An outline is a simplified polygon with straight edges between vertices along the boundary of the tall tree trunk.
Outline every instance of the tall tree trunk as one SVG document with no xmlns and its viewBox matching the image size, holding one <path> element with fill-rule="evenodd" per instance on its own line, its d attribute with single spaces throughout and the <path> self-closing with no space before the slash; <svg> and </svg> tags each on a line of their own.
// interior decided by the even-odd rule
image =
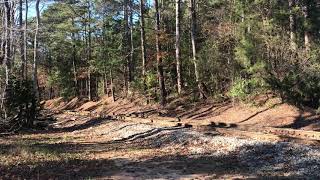
<svg viewBox="0 0 320 180">
<path fill-rule="evenodd" d="M 160 94 L 160 102 L 163 107 L 166 103 L 166 93 L 164 75 L 163 66 L 161 50 L 160 39 L 160 20 L 159 7 L 158 0 L 154 0 L 154 2 L 156 13 L 156 22 L 155 26 L 156 36 L 156 42 L 157 60 L 157 70 L 159 82 Z"/>
<path fill-rule="evenodd" d="M 103 80 L 103 91 L 104 95 L 107 95 L 107 98 L 109 96 L 108 91 L 108 86 L 107 73 L 106 69 L 104 66 Z"/>
<path fill-rule="evenodd" d="M 196 34 L 197 29 L 196 22 L 196 16 L 195 1 L 197 0 L 189 0 L 190 15 L 191 21 L 191 34 L 192 48 L 192 52 L 193 56 L 192 57 L 194 65 L 196 82 L 198 87 L 198 90 L 200 94 L 200 98 L 206 98 L 205 92 L 204 92 L 202 87 L 202 83 L 200 79 L 200 74 L 198 65 L 197 54 Z"/>
<path fill-rule="evenodd" d="M 181 0 L 176 0 L 176 45 L 175 43 L 176 49 L 176 61 L 177 79 L 177 86 L 178 94 L 180 95 L 182 91 L 182 84 L 181 69 L 181 65 L 180 52 L 181 54 L 180 47 L 180 38 L 181 40 L 180 33 L 180 17 L 181 13 L 180 12 L 180 8 Z"/>
<path fill-rule="evenodd" d="M 295 34 L 296 20 L 295 15 L 293 10 L 296 3 L 295 4 L 295 0 L 288 0 L 289 6 L 289 14 L 290 12 L 289 19 L 290 36 L 290 45 L 293 50 L 296 50 L 297 47 L 296 42 L 296 32 Z"/>
<path fill-rule="evenodd" d="M 24 41 L 24 59 L 23 59 L 25 67 L 24 74 L 25 79 L 27 79 L 28 73 L 28 59 L 27 54 L 28 56 L 27 47 L 27 34 L 28 22 L 27 18 L 28 20 L 28 0 L 25 0 L 25 20 L 24 39 L 23 43 Z"/>
<path fill-rule="evenodd" d="M 144 90 L 145 92 L 147 88 L 146 83 L 146 56 L 145 39 L 145 29 L 144 12 L 144 8 L 145 4 L 144 0 L 140 0 L 140 22 L 141 40 L 141 46 L 142 66 L 142 70 L 143 82 Z"/>
<path fill-rule="evenodd" d="M 110 84 L 111 88 L 110 86 L 111 92 L 112 101 L 115 102 L 114 86 L 113 83 L 113 76 L 112 69 L 110 69 Z"/>
<path fill-rule="evenodd" d="M 124 49 L 124 55 L 126 60 L 126 64 L 124 69 L 125 73 L 124 72 L 125 80 L 125 93 L 128 94 L 126 95 L 131 94 L 131 87 L 130 87 L 133 80 L 132 67 L 133 54 L 132 30 L 132 26 L 131 22 L 133 17 L 131 17 L 132 15 L 130 11 L 132 10 L 132 5 L 133 1 L 131 0 L 124 0 L 123 10 L 124 12 L 124 43 L 123 41 Z"/>
<path fill-rule="evenodd" d="M 77 73 L 76 60 L 76 46 L 74 43 L 73 48 L 73 54 L 72 63 L 73 69 L 74 81 L 75 95 L 78 96 L 79 96 L 79 90 L 77 77 Z"/>
<path fill-rule="evenodd" d="M 11 66 L 14 67 L 16 52 L 16 38 L 14 37 L 15 35 L 15 31 L 14 26 L 15 24 L 16 2 L 14 1 L 11 2 L 11 8 L 10 6 L 11 12 L 11 21 L 9 29 L 10 27 L 10 41 L 11 39 L 10 45 L 11 52 L 10 59 L 11 57 L 10 63 L 11 61 Z"/>
<path fill-rule="evenodd" d="M 103 62 L 103 77 L 104 81 L 103 79 L 104 84 L 103 88 L 104 92 L 104 95 L 108 95 L 106 96 L 109 97 L 108 80 L 107 76 L 108 74 L 106 62 L 107 60 L 106 58 Z M 103 37 L 102 35 L 103 40 L 102 45 L 103 43 L 103 47 L 106 48 L 108 47 L 107 43 L 107 39 L 106 30 L 107 29 L 106 25 L 107 23 L 105 17 L 103 20 L 103 30 L 102 28 Z M 104 50 L 105 54 L 106 53 L 105 57 L 108 57 L 108 53 L 107 53 L 104 48 Z"/>
<path fill-rule="evenodd" d="M 19 22 L 20 38 L 20 55 L 22 64 L 21 65 L 21 79 L 25 79 L 25 62 L 24 59 L 25 61 L 24 42 L 24 36 L 25 34 L 23 30 L 24 26 L 23 23 L 23 0 L 19 0 Z"/>
<path fill-rule="evenodd" d="M 309 10 L 307 2 L 302 8 L 304 17 L 305 24 L 304 33 L 304 41 L 305 49 L 307 52 L 310 51 L 311 45 L 309 25 Z"/>
<path fill-rule="evenodd" d="M 76 59 L 76 43 L 75 34 L 76 33 L 72 32 L 73 49 L 73 56 L 72 61 L 73 69 L 74 81 L 75 95 L 78 96 L 79 96 L 79 90 L 78 85 L 77 74 Z M 75 26 L 74 19 L 73 17 L 72 19 L 72 24 L 73 28 Z"/>
<path fill-rule="evenodd" d="M 88 52 L 88 61 L 89 65 L 88 72 L 88 95 L 89 101 L 92 101 L 92 95 L 91 82 L 92 81 L 91 76 L 90 62 L 92 57 L 91 50 L 91 8 L 90 1 L 88 1 L 88 17 L 89 21 L 88 26 L 88 48 L 87 46 Z"/>
<path fill-rule="evenodd" d="M 48 69 L 47 74 L 51 74 L 52 72 L 53 64 L 51 56 L 51 52 L 49 50 L 48 55 Z M 53 99 L 53 87 L 51 86 L 53 86 L 50 82 L 49 89 L 49 99 Z"/>
<path fill-rule="evenodd" d="M 130 0 L 130 59 L 129 63 L 130 61 L 129 68 L 130 68 L 129 71 L 129 82 L 135 81 L 134 80 L 134 63 L 135 65 L 134 60 L 134 41 L 133 36 L 134 30 L 133 32 L 134 28 L 134 24 L 133 20 L 134 12 L 133 6 L 134 0 Z"/>
<path fill-rule="evenodd" d="M 89 92 L 88 91 L 88 78 L 86 78 L 85 81 L 85 96 L 88 96 Z"/>
<path fill-rule="evenodd" d="M 123 10 L 124 12 L 124 39 L 123 43 L 124 49 L 125 63 L 124 72 L 124 81 L 125 87 L 124 85 L 124 90 L 127 96 L 129 94 L 130 84 L 132 79 L 131 68 L 131 59 L 130 55 L 131 53 L 130 48 L 131 42 L 129 24 L 129 5 L 131 0 L 124 0 Z"/>
<path fill-rule="evenodd" d="M 6 35 L 5 31 L 6 21 L 6 14 L 5 10 L 0 8 L 1 12 L 0 11 L 1 15 L 1 27 L 2 27 L 1 31 L 2 29 L 1 34 L 1 39 L 0 46 L 1 50 L 0 59 L 0 63 L 2 64 L 4 60 L 4 56 L 6 49 L 5 45 L 6 43 Z"/>
<path fill-rule="evenodd" d="M 91 79 L 92 81 L 91 76 L 91 71 L 89 66 L 88 72 L 87 87 L 88 97 L 89 101 L 92 101 L 93 97 L 92 99 L 91 83 Z"/>
<path fill-rule="evenodd" d="M 4 112 L 5 119 L 9 118 L 8 117 L 9 111 L 10 110 L 9 105 L 9 99 L 11 91 L 10 79 L 11 69 L 11 45 L 10 46 L 11 38 L 11 34 L 10 30 L 11 24 L 11 7 L 9 1 L 5 1 L 4 3 L 5 7 L 5 33 L 5 46 L 4 59 L 3 64 L 5 68 L 5 86 L 3 94 L 2 105 L 1 105 Z"/>
<path fill-rule="evenodd" d="M 6 78 L 7 76 L 7 70 L 11 69 L 10 57 L 11 51 L 11 44 L 10 46 L 11 38 L 11 34 L 10 30 L 11 24 L 11 7 L 9 2 L 7 1 L 4 2 L 5 6 L 5 10 L 4 29 L 5 29 L 4 36 L 4 47 L 5 45 L 4 52 L 4 58 L 3 65 L 5 66 L 6 70 Z M 6 81 L 7 83 L 7 78 Z"/>
<path fill-rule="evenodd" d="M 23 28 L 24 28 L 23 21 L 23 0 L 19 0 L 19 19 L 20 41 L 19 43 L 20 49 L 21 67 L 20 72 L 21 70 L 20 74 L 21 78 L 20 83 L 21 85 L 23 81 L 24 80 L 26 79 L 25 74 L 25 63 L 24 58 L 25 60 L 24 54 L 25 56 L 24 49 L 24 36 L 25 34 Z M 25 104 L 20 104 L 19 107 L 21 113 L 24 105 Z M 24 107 L 27 107 L 27 103 L 26 106 Z"/>
<path fill-rule="evenodd" d="M 40 10 L 39 8 L 40 0 L 37 0 L 36 3 L 36 28 L 34 38 L 34 51 L 33 68 L 33 79 L 32 77 L 33 83 L 33 87 L 37 102 L 38 101 L 40 100 L 40 96 L 38 86 L 38 75 L 37 77 L 38 69 L 38 35 L 39 31 L 40 17 Z"/>
</svg>

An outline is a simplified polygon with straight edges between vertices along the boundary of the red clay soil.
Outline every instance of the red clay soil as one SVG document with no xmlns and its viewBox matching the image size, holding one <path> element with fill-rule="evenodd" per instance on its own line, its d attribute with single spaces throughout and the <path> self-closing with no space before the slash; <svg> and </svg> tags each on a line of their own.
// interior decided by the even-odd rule
<svg viewBox="0 0 320 180">
<path fill-rule="evenodd" d="M 124 114 L 129 114 L 135 112 L 145 112 L 150 111 L 147 116 L 159 116 L 160 111 L 162 117 L 179 117 L 183 122 L 202 123 L 209 123 L 213 122 L 218 123 L 231 123 L 255 127 L 276 127 L 320 131 L 320 118 L 313 109 L 300 109 L 292 105 L 286 103 L 282 103 L 280 99 L 272 97 L 264 96 L 263 98 L 255 99 L 254 102 L 259 105 L 251 105 L 240 103 L 225 102 L 223 103 L 215 103 L 210 101 L 193 103 L 186 97 L 173 100 L 163 110 L 156 105 L 144 105 L 140 97 L 134 100 L 120 99 L 115 102 L 112 102 L 111 98 L 103 97 L 100 101 L 94 102 L 86 102 L 82 100 L 74 99 L 69 102 L 63 102 L 61 98 L 48 101 L 44 104 L 46 109 L 63 110 L 70 110 L 70 106 L 67 105 L 71 102 L 73 107 L 79 107 L 72 109 L 76 111 L 90 111 L 97 114 L 105 114 L 109 115 Z"/>
</svg>

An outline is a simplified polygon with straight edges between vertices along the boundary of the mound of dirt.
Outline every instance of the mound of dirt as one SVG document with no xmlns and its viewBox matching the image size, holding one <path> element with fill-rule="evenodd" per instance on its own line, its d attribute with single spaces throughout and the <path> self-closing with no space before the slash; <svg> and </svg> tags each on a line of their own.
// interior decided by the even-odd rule
<svg viewBox="0 0 320 180">
<path fill-rule="evenodd" d="M 66 104 L 63 108 L 63 110 L 71 110 L 77 108 L 77 107 L 87 101 L 83 99 L 79 99 L 78 97 L 76 97 L 74 98 Z"/>
<path fill-rule="evenodd" d="M 84 104 L 84 103 L 88 101 L 85 99 L 76 97 L 68 101 L 61 97 L 50 100 L 44 101 L 44 109 L 57 111 L 66 110 L 73 110 Z"/>
<path fill-rule="evenodd" d="M 55 110 L 56 109 L 60 106 L 61 106 L 65 103 L 63 98 L 62 97 L 58 97 L 60 98 L 57 98 L 50 100 L 45 101 L 44 106 L 45 109 Z"/>
<path fill-rule="evenodd" d="M 90 101 L 88 102 L 87 102 L 82 105 L 78 108 L 77 107 L 76 111 L 90 111 L 95 109 L 100 105 L 100 101 L 96 102 Z"/>
<path fill-rule="evenodd" d="M 55 110 L 57 109 L 62 110 L 89 111 L 95 114 L 115 115 L 120 114 L 127 114 L 145 112 L 148 117 L 178 117 L 183 123 L 189 123 L 210 124 L 211 122 L 243 125 L 262 128 L 265 127 L 291 128 L 296 129 L 320 131 L 320 118 L 312 109 L 300 109 L 292 105 L 284 103 L 278 98 L 259 97 L 256 104 L 260 105 L 251 105 L 239 103 L 232 104 L 232 102 L 216 103 L 209 101 L 197 103 L 195 102 L 190 102 L 190 98 L 182 97 L 171 101 L 165 109 L 161 108 L 157 105 L 144 105 L 140 98 L 137 98 L 133 100 L 123 99 L 119 99 L 114 103 L 111 98 L 106 96 L 97 102 L 80 100 L 75 98 L 68 102 L 64 102 L 62 98 L 59 98 L 45 102 L 45 107 L 48 109 Z"/>
</svg>

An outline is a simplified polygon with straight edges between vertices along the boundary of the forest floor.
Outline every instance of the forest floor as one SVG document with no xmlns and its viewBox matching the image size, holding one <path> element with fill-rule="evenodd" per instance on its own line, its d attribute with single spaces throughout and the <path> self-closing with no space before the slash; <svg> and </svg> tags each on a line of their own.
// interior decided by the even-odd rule
<svg viewBox="0 0 320 180">
<path fill-rule="evenodd" d="M 107 97 L 97 102 L 86 102 L 76 99 L 67 102 L 57 99 L 45 102 L 45 107 L 52 112 L 53 119 L 46 130 L 38 130 L 26 132 L 20 134 L 0 137 L 0 179 L 161 179 L 240 179 L 253 178 L 320 179 L 320 148 L 318 144 L 319 140 L 313 140 L 314 143 L 308 143 L 291 141 L 285 142 L 279 138 L 261 138 L 261 132 L 246 132 L 254 135 L 249 137 L 244 137 L 236 133 L 225 133 L 219 129 L 234 129 L 228 127 L 224 127 L 201 130 L 183 126 L 168 126 L 153 122 L 137 121 L 115 118 L 117 115 L 135 112 L 145 112 L 145 117 L 139 119 L 161 119 L 161 121 L 178 117 L 180 123 L 206 123 L 227 124 L 232 123 L 238 126 L 249 126 L 263 129 L 269 127 L 305 130 L 316 133 L 319 129 L 319 117 L 311 110 L 302 110 L 290 105 L 281 103 L 275 98 L 268 99 L 260 106 L 234 105 L 230 103 L 185 103 L 181 101 L 170 102 L 167 109 L 160 111 L 157 106 L 142 105 L 137 102 L 128 100 L 119 100 L 113 103 Z M 68 112 L 90 112 L 90 115 L 74 114 Z M 105 114 L 106 116 L 93 117 L 97 114 Z M 268 135 L 262 133 L 262 137 L 269 137 Z"/>
</svg>

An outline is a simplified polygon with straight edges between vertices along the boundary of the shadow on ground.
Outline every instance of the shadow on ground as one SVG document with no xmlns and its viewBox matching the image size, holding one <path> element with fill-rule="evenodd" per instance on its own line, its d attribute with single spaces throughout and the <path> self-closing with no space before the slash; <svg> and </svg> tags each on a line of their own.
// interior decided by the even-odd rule
<svg viewBox="0 0 320 180">
<path fill-rule="evenodd" d="M 94 118 L 90 119 L 85 122 L 81 124 L 76 124 L 70 127 L 58 128 L 54 128 L 53 131 L 56 132 L 70 132 L 83 130 L 100 126 L 100 125 L 111 122 L 113 121 L 111 117 L 106 117 L 108 118 Z"/>
<path fill-rule="evenodd" d="M 106 117 L 102 118 L 85 118 L 85 120 L 82 120 L 78 119 L 75 121 L 76 120 L 71 120 L 69 119 L 62 122 L 61 121 L 59 127 L 55 127 L 53 126 L 54 122 L 49 124 L 49 126 L 48 130 L 38 130 L 38 129 L 30 131 L 30 130 L 20 132 L 19 134 L 21 135 L 32 134 L 43 134 L 62 133 L 66 133 L 71 132 L 84 130 L 101 126 L 101 125 L 109 123 L 116 121 L 110 117 Z M 64 126 L 69 123 L 71 122 L 77 122 L 73 124 L 75 125 L 69 126 Z"/>
<path fill-rule="evenodd" d="M 236 151 L 223 156 L 216 156 L 207 154 L 197 155 L 168 155 L 155 157 L 140 161 L 134 161 L 127 159 L 103 159 L 83 160 L 77 159 L 66 161 L 47 161 L 37 164 L 24 163 L 16 166 L 4 166 L 0 167 L 0 177 L 9 179 L 13 178 L 32 179 L 76 179 L 117 177 L 144 178 L 152 179 L 161 178 L 177 178 L 195 175 L 214 178 L 237 177 L 241 176 L 246 177 L 272 179 L 284 179 L 319 178 L 315 172 L 320 170 L 319 168 L 313 169 L 308 173 L 304 175 L 293 174 L 284 176 L 283 173 L 293 171 L 296 167 L 291 168 L 283 166 L 284 161 L 278 161 L 276 157 L 271 157 L 267 160 L 258 157 L 271 150 L 275 146 L 267 145 L 260 145 L 258 146 L 250 146 L 242 147 L 242 149 L 251 149 L 247 153 L 243 153 L 240 158 Z M 306 168 L 313 165 L 307 162 L 301 161 L 300 163 Z M 247 162 L 242 160 L 249 160 L 252 162 Z"/>
<path fill-rule="evenodd" d="M 259 143 L 251 145 L 244 145 L 224 154 L 214 154 L 217 149 L 209 153 L 193 153 L 186 151 L 163 154 L 151 154 L 150 156 L 136 160 L 122 158 L 102 159 L 84 157 L 58 161 L 54 160 L 48 161 L 45 160 L 40 163 L 24 162 L 16 165 L 0 166 L 0 179 L 74 179 L 105 178 L 120 177 L 125 178 L 156 179 L 161 178 L 170 179 L 176 179 L 193 175 L 214 178 L 246 177 L 272 179 L 302 179 L 306 178 L 319 179 L 320 161 L 317 157 L 309 156 L 309 149 L 292 148 L 290 144 L 284 143 L 280 144 L 264 143 Z M 102 143 L 83 142 L 79 143 L 68 143 L 50 144 L 46 143 L 30 144 L 28 148 L 32 148 L 36 151 L 49 150 L 56 154 L 63 156 L 63 153 L 77 154 L 78 153 L 87 153 L 91 154 L 102 153 L 107 153 L 113 151 L 121 151 L 129 153 L 133 150 L 152 149 L 156 150 L 179 142 L 185 145 L 185 142 L 170 140 L 174 137 L 164 137 L 158 132 L 134 140 L 124 139 L 120 141 L 113 141 Z M 8 154 L 12 153 L 11 149 L 15 147 L 15 144 L 4 145 L 0 144 L 0 155 Z"/>
<path fill-rule="evenodd" d="M 285 128 L 300 129 L 308 127 L 315 131 L 320 131 L 320 116 L 316 113 L 312 111 L 306 111 L 310 114 L 305 116 L 301 110 L 299 116 L 296 117 L 293 123 L 286 125 L 278 127 L 281 128 Z"/>
</svg>

